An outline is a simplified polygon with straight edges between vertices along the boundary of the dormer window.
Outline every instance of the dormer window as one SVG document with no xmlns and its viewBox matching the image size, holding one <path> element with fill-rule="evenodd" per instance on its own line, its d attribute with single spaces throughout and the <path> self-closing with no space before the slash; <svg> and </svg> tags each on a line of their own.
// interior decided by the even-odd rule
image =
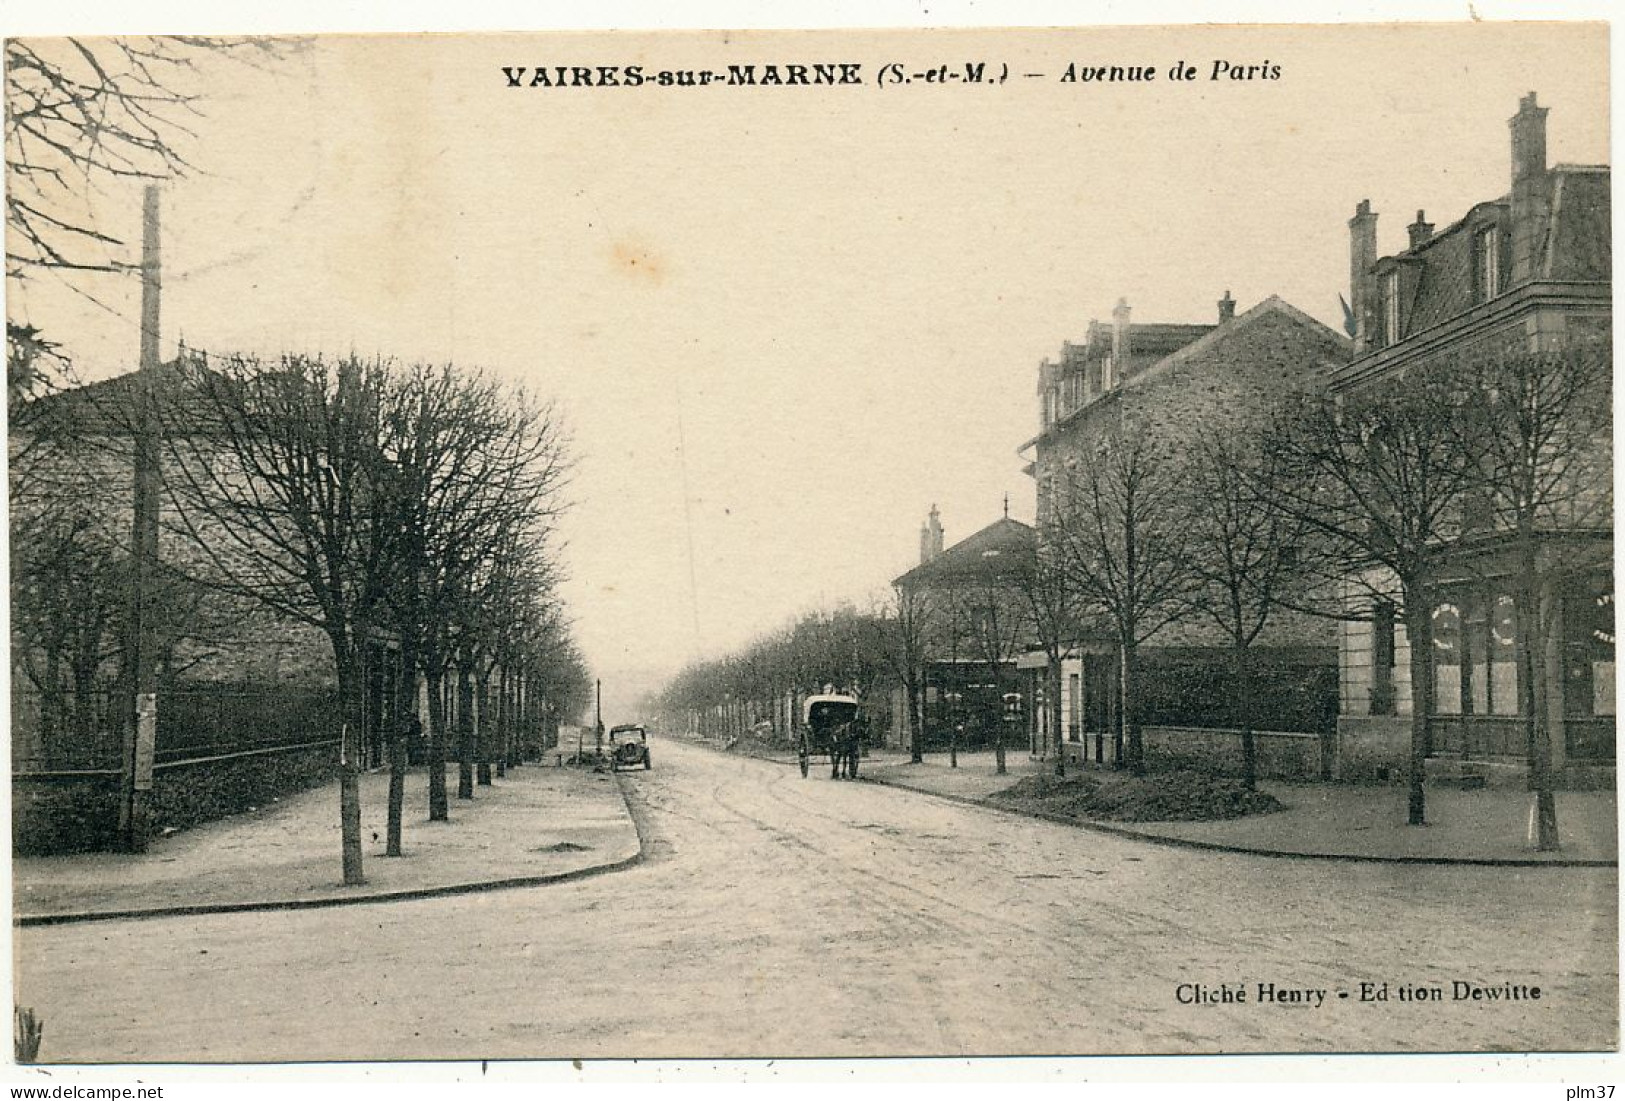
<svg viewBox="0 0 1625 1101">
<path fill-rule="evenodd" d="M 1399 275 L 1398 271 L 1391 271 L 1384 275 L 1382 282 L 1382 298 L 1385 344 L 1390 345 L 1397 343 L 1400 338 L 1400 296 Z"/>
<path fill-rule="evenodd" d="M 1499 227 L 1491 226 L 1477 232 L 1475 236 L 1475 257 L 1477 301 L 1486 302 L 1499 295 L 1502 289 L 1500 256 L 1501 248 L 1501 235 Z"/>
</svg>

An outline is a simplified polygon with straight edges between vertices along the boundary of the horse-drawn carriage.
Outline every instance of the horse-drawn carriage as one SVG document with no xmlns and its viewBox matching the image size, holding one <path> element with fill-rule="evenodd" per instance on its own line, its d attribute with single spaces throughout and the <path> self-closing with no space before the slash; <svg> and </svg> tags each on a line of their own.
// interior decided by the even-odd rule
<svg viewBox="0 0 1625 1101">
<path fill-rule="evenodd" d="M 811 756 L 815 754 L 828 754 L 831 766 L 831 778 L 856 779 L 862 743 L 865 732 L 865 720 L 858 700 L 854 696 L 838 694 L 824 694 L 810 697 L 803 704 L 803 720 L 798 740 L 799 760 L 802 777 L 808 776 Z"/>
</svg>

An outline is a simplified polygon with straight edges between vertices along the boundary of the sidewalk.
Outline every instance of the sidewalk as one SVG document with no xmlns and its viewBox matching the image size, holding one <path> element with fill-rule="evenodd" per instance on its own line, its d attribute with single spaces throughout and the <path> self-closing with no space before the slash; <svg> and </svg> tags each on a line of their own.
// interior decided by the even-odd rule
<svg viewBox="0 0 1625 1101">
<path fill-rule="evenodd" d="M 1562 849 L 1554 853 L 1537 852 L 1527 837 L 1531 796 L 1525 791 L 1498 789 L 1467 791 L 1433 786 L 1427 790 L 1427 827 L 1407 826 L 1407 789 L 1402 785 L 1380 787 L 1331 784 L 1290 784 L 1264 781 L 1258 786 L 1276 797 L 1287 809 L 1276 813 L 1222 821 L 1148 823 L 1076 821 L 1078 825 L 1158 841 L 1247 852 L 1313 857 L 1410 862 L 1584 865 L 1618 863 L 1616 793 L 1558 791 L 1557 812 Z M 977 803 L 1026 776 L 1050 771 L 1052 764 L 1009 755 L 1007 776 L 994 775 L 992 753 L 960 754 L 960 768 L 949 769 L 946 754 L 932 753 L 924 764 L 890 763 L 867 769 L 866 780 Z"/>
<path fill-rule="evenodd" d="M 476 787 L 473 802 L 456 799 L 457 767 L 448 767 L 450 823 L 427 822 L 427 773 L 416 767 L 408 777 L 401 858 L 384 857 L 389 775 L 377 772 L 361 777 L 364 885 L 342 886 L 337 780 L 264 807 L 153 841 L 146 853 L 137 855 L 103 853 L 13 859 L 14 922 L 24 924 L 118 916 L 317 906 L 543 883 L 622 867 L 640 858 L 639 836 L 613 776 L 528 763 L 487 787 Z"/>
</svg>

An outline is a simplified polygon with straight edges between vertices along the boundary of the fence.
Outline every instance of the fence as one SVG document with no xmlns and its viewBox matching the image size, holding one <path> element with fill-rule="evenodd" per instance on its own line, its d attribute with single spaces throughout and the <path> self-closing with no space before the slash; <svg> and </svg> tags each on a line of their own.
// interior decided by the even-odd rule
<svg viewBox="0 0 1625 1101">
<path fill-rule="evenodd" d="M 161 765 L 203 758 L 246 753 L 335 738 L 337 701 L 333 690 L 279 686 L 203 685 L 192 684 L 159 694 L 155 761 Z M 122 767 L 123 739 L 120 708 L 124 697 L 109 690 L 52 697 L 14 685 L 11 718 L 13 773 L 22 775 L 67 772 L 116 771 Z"/>
</svg>

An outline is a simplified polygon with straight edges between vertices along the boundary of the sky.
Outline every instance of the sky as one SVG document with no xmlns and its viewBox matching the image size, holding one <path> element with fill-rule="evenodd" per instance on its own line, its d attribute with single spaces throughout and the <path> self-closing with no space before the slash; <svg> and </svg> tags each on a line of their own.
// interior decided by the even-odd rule
<svg viewBox="0 0 1625 1101">
<path fill-rule="evenodd" d="M 918 526 L 935 503 L 952 544 L 1002 515 L 1031 520 L 1035 494 L 1016 449 L 1037 430 L 1037 366 L 1126 297 L 1136 321 L 1210 322 L 1226 290 L 1243 310 L 1274 293 L 1339 330 L 1348 280 L 1348 219 L 1363 198 L 1379 213 L 1379 251 L 1398 252 L 1418 207 L 1441 229 L 1509 186 L 1507 120 L 1530 89 L 1549 107 L 1550 162 L 1608 162 L 1607 32 L 1595 25 L 1447 26 L 769 34 L 325 37 L 271 72 L 214 67 L 204 74 L 204 115 L 185 151 L 200 171 L 165 186 L 163 341 L 217 352 L 348 351 L 485 367 L 556 403 L 579 452 L 565 537 L 566 599 L 612 712 L 686 662 L 736 649 L 805 610 L 876 599 L 918 556 Z M 9 285 L 7 310 L 63 344 L 87 379 L 129 368 L 137 352 L 137 287 L 131 277 Z M 821 61 L 861 62 L 866 82 L 856 88 L 507 88 L 502 66 L 643 65 L 651 69 Z M 912 72 L 975 61 L 1045 76 L 994 85 L 875 87 L 872 75 L 893 60 Z M 111 189 L 92 197 L 99 226 L 138 239 L 140 195 Z M 1153 66 L 1150 84 L 1062 83 L 1068 64 Z M 1279 66 L 1279 80 L 1206 80 L 1213 61 Z M 1195 64 L 1200 80 L 1169 82 L 1170 65 Z"/>
</svg>

